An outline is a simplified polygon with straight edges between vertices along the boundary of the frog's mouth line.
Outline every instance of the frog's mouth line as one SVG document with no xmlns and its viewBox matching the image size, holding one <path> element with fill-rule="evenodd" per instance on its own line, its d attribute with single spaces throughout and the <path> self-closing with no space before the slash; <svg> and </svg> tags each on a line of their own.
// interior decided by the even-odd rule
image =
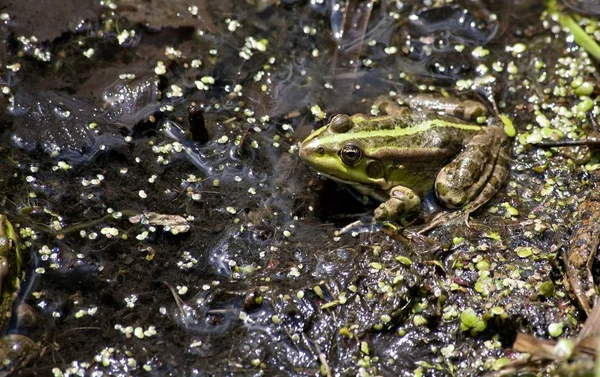
<svg viewBox="0 0 600 377">
<path fill-rule="evenodd" d="M 318 174 L 335 181 L 351 186 L 355 189 L 360 193 L 371 197 L 381 202 L 384 202 L 389 199 L 389 195 L 383 189 L 376 185 L 370 185 L 342 179 L 322 172 L 318 172 Z"/>
<path fill-rule="evenodd" d="M 321 172 L 318 172 L 318 174 L 338 182 L 354 186 L 366 186 L 366 185 L 353 181 L 347 180 L 337 177 Z"/>
</svg>

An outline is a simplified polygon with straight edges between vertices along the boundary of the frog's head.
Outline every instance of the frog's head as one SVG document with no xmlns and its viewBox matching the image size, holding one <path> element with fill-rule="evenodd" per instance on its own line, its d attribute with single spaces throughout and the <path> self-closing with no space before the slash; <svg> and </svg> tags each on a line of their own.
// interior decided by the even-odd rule
<svg viewBox="0 0 600 377">
<path fill-rule="evenodd" d="M 299 151 L 300 157 L 312 167 L 321 173 L 335 180 L 352 185 L 364 185 L 386 189 L 390 187 L 385 178 L 385 162 L 370 155 L 370 144 L 368 138 L 363 137 L 365 121 L 369 118 L 356 115 L 351 117 L 344 114 L 338 114 L 332 118 L 329 124 L 315 131 L 302 142 Z"/>
</svg>

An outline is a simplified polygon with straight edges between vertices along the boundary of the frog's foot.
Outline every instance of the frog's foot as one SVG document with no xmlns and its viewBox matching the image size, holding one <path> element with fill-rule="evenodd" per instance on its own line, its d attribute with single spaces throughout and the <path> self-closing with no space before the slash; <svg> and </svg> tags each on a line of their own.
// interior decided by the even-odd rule
<svg viewBox="0 0 600 377">
<path fill-rule="evenodd" d="M 11 373 L 16 369 L 24 366 L 32 360 L 40 356 L 41 350 L 40 345 L 24 335 L 15 334 L 11 334 L 0 339 L 0 360 L 1 364 L 0 371 L 0 375 L 4 375 L 5 372 Z"/>
<path fill-rule="evenodd" d="M 373 231 L 373 227 L 378 224 L 370 217 L 358 220 L 346 225 L 338 231 L 337 230 L 337 235 L 340 235 L 354 232 L 358 232 Z"/>
<path fill-rule="evenodd" d="M 417 234 L 422 235 L 430 231 L 443 225 L 445 225 L 458 219 L 464 214 L 462 211 L 454 211 L 452 212 L 447 212 L 438 214 L 435 218 L 431 220 L 428 224 L 417 232 Z M 468 214 L 464 217 L 467 227 L 469 227 L 468 218 Z"/>
<path fill-rule="evenodd" d="M 463 216 L 465 217 L 463 217 L 465 224 L 467 228 L 470 228 L 469 217 L 470 219 L 470 214 L 471 213 L 464 211 Z"/>
<path fill-rule="evenodd" d="M 401 186 L 396 186 L 390 190 L 390 197 L 387 201 L 380 204 L 378 208 L 374 212 L 374 218 L 377 222 L 400 219 L 413 212 L 421 206 L 421 199 L 415 192 L 408 188 Z"/>
</svg>

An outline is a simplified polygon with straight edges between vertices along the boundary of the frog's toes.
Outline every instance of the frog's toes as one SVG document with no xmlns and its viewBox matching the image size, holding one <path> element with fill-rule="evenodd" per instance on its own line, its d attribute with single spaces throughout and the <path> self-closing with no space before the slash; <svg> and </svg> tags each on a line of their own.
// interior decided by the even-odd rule
<svg viewBox="0 0 600 377">
<path fill-rule="evenodd" d="M 342 228 L 337 232 L 337 235 L 347 234 L 351 232 L 357 231 L 361 232 L 365 231 L 369 231 L 372 229 L 370 229 L 374 224 L 369 221 L 366 221 L 361 219 L 348 224 Z"/>
<path fill-rule="evenodd" d="M 393 215 L 394 210 L 393 209 L 394 205 L 392 205 L 389 200 L 388 202 L 382 203 L 380 204 L 378 208 L 375 209 L 374 214 L 374 219 L 377 221 L 382 221 L 389 220 Z M 394 201 L 397 202 L 399 201 Z"/>
<path fill-rule="evenodd" d="M 470 225 L 469 220 L 470 214 L 469 212 L 465 212 L 463 215 L 463 217 L 465 224 L 467 228 L 470 228 Z"/>
<path fill-rule="evenodd" d="M 385 202 L 380 204 L 378 208 L 375 209 L 374 214 L 374 219 L 377 221 L 384 221 L 397 219 L 401 217 L 408 212 L 406 206 L 406 202 L 395 198 L 391 198 Z"/>
<path fill-rule="evenodd" d="M 377 221 L 381 221 L 399 219 L 416 210 L 420 207 L 421 203 L 420 197 L 411 190 L 404 187 L 398 186 L 391 190 L 390 197 L 387 201 L 380 204 L 378 208 L 374 212 L 374 219 Z"/>
</svg>

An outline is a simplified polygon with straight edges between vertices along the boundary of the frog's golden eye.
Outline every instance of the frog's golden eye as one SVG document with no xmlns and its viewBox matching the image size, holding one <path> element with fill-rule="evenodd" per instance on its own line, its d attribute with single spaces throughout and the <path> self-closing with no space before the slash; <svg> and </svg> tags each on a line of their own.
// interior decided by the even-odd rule
<svg viewBox="0 0 600 377">
<path fill-rule="evenodd" d="M 349 166 L 352 166 L 358 162 L 362 157 L 362 152 L 357 146 L 353 145 L 345 145 L 340 151 L 340 156 L 343 163 Z"/>
<path fill-rule="evenodd" d="M 352 124 L 351 120 L 349 116 L 345 114 L 336 114 L 331 120 L 329 127 L 333 133 L 342 133 L 347 131 L 351 128 Z"/>
</svg>

